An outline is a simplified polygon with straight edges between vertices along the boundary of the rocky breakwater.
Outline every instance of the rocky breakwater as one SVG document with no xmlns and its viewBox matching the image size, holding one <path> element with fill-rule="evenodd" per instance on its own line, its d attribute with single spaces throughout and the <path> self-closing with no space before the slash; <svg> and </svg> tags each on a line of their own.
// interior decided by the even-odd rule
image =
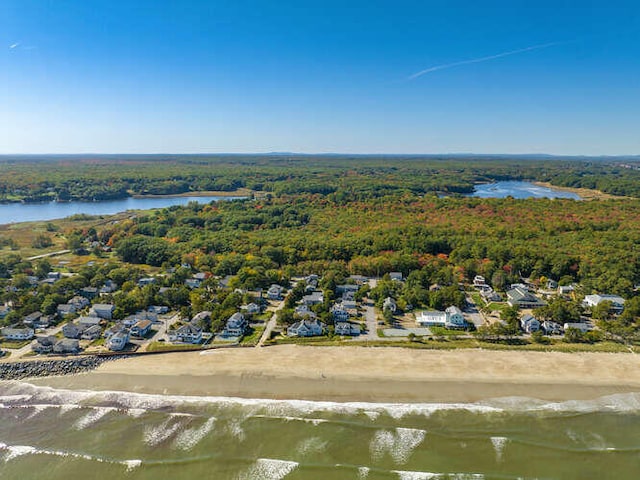
<svg viewBox="0 0 640 480">
<path fill-rule="evenodd" d="M 113 357 L 88 356 L 88 357 L 75 358 L 55 360 L 39 360 L 19 362 L 12 362 L 0 363 L 0 380 L 14 380 L 32 377 L 38 377 L 74 374 L 93 370 L 106 361 L 116 359 Z"/>
</svg>

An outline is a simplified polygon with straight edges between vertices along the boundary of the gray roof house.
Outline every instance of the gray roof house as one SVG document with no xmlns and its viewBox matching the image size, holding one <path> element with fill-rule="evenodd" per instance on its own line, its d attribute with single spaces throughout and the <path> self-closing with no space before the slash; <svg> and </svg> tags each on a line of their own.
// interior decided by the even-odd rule
<svg viewBox="0 0 640 480">
<path fill-rule="evenodd" d="M 104 319 L 111 320 L 112 318 L 113 312 L 115 309 L 114 305 L 110 304 L 94 304 L 91 310 L 96 316 Z"/>
<path fill-rule="evenodd" d="M 519 308 L 538 308 L 547 305 L 547 303 L 537 297 L 521 286 L 517 286 L 506 293 L 508 298 L 507 303 L 512 307 L 516 306 Z"/>
<path fill-rule="evenodd" d="M 397 305 L 395 300 L 390 297 L 388 297 L 384 299 L 382 310 L 388 310 L 392 313 L 395 313 L 397 309 Z"/>
<path fill-rule="evenodd" d="M 34 353 L 43 354 L 51 353 L 55 344 L 58 340 L 55 336 L 46 336 L 42 337 L 37 337 L 32 343 L 31 348 Z"/>
<path fill-rule="evenodd" d="M 272 284 L 269 288 L 267 292 L 267 298 L 271 299 L 272 300 L 280 300 L 282 297 L 282 293 L 284 289 L 280 285 L 274 284 Z"/>
<path fill-rule="evenodd" d="M 322 322 L 316 319 L 307 319 L 296 322 L 287 328 L 287 335 L 291 337 L 297 336 L 298 337 L 302 337 L 319 336 L 324 334 L 326 325 Z"/>
<path fill-rule="evenodd" d="M 228 319 L 225 327 L 222 333 L 222 336 L 227 337 L 239 337 L 243 335 L 248 325 L 247 321 L 242 313 L 236 312 Z"/>
<path fill-rule="evenodd" d="M 65 338 L 76 339 L 80 338 L 82 333 L 87 327 L 78 325 L 74 323 L 69 322 L 62 327 L 62 332 Z"/>
<path fill-rule="evenodd" d="M 94 326 L 90 326 L 84 330 L 81 334 L 81 339 L 86 340 L 94 340 L 100 337 L 102 333 L 102 328 L 98 325 L 92 325 Z"/>
<path fill-rule="evenodd" d="M 127 344 L 129 340 L 129 334 L 127 330 L 122 330 L 118 332 L 111 335 L 107 341 L 107 346 L 110 350 L 115 351 L 120 351 L 124 349 Z"/>
<path fill-rule="evenodd" d="M 323 294 L 321 291 L 314 291 L 309 294 L 302 297 L 302 303 L 303 303 L 309 306 L 323 303 L 324 299 Z"/>
<path fill-rule="evenodd" d="M 78 340 L 66 338 L 57 341 L 53 347 L 53 353 L 77 353 L 80 349 Z"/>
<path fill-rule="evenodd" d="M 523 331 L 529 334 L 540 330 L 541 326 L 540 322 L 533 316 L 529 314 L 523 316 L 520 320 L 520 326 Z"/>
<path fill-rule="evenodd" d="M 30 328 L 26 328 L 4 327 L 1 331 L 3 337 L 7 340 L 28 340 L 33 338 L 35 333 L 34 329 Z"/>
<path fill-rule="evenodd" d="M 173 342 L 196 344 L 201 343 L 202 339 L 202 330 L 201 328 L 190 323 L 188 323 L 175 330 L 172 330 L 167 332 L 170 340 Z"/>
<path fill-rule="evenodd" d="M 359 324 L 343 321 L 337 321 L 335 324 L 335 329 L 334 331 L 336 335 L 347 336 L 356 336 L 360 335 L 361 331 Z"/>
</svg>

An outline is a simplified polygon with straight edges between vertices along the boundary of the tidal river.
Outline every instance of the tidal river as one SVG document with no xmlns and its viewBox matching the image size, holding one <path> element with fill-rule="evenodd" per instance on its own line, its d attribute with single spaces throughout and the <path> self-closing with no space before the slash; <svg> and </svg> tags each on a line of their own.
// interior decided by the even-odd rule
<svg viewBox="0 0 640 480">
<path fill-rule="evenodd" d="M 22 382 L 0 381 L 0 477 L 4 480 L 83 480 L 112 478 L 161 480 L 188 479 L 288 480 L 427 479 L 551 479 L 574 480 L 597 479 L 637 479 L 640 468 L 640 394 L 619 394 L 592 400 L 551 403 L 530 398 L 504 398 L 464 404 L 403 404 L 347 403 L 159 395 L 116 392 L 74 391 L 35 386 Z"/>
<path fill-rule="evenodd" d="M 160 197 L 136 198 L 131 197 L 126 199 L 92 202 L 81 202 L 77 201 L 69 202 L 21 203 L 0 204 L 0 224 L 34 221 L 43 221 L 64 218 L 76 214 L 103 215 L 110 215 L 129 210 L 144 210 L 169 207 L 176 205 L 185 205 L 190 202 L 207 203 L 212 201 L 229 200 L 242 197 L 190 196 L 186 197 L 162 196 Z"/>
</svg>

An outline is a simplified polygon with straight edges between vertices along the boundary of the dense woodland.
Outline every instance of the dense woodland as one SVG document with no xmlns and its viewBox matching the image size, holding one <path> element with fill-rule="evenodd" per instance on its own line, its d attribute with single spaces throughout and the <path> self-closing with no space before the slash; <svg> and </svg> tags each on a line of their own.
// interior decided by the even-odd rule
<svg viewBox="0 0 640 480">
<path fill-rule="evenodd" d="M 178 194 L 197 191 L 234 191 L 240 188 L 282 194 L 334 194 L 340 198 L 360 200 L 394 194 L 410 193 L 415 194 L 461 194 L 473 192 L 474 184 L 499 180 L 538 180 L 561 186 L 597 189 L 610 194 L 640 197 L 640 172 L 637 158 L 619 158 L 615 160 L 537 157 L 504 158 L 500 157 L 368 156 L 316 156 L 292 155 L 248 156 L 238 155 L 204 156 L 152 156 L 139 155 L 135 156 L 47 156 L 0 156 L 0 202 L 23 201 L 29 202 L 82 200 L 87 201 L 113 199 L 142 194 Z"/>
<path fill-rule="evenodd" d="M 388 295 L 398 298 L 400 307 L 409 305 L 436 308 L 465 301 L 456 288 L 480 273 L 498 290 L 527 277 L 538 284 L 552 278 L 562 285 L 579 284 L 578 296 L 596 292 L 635 297 L 640 280 L 640 199 L 630 198 L 588 201 L 537 199 L 481 199 L 455 195 L 472 190 L 474 182 L 501 179 L 536 179 L 577 186 L 592 186 L 629 196 L 640 195 L 640 173 L 632 162 L 623 164 L 569 161 L 511 161 L 495 159 L 458 160 L 378 158 L 344 159 L 329 157 L 318 159 L 237 157 L 218 160 L 192 158 L 180 164 L 159 161 L 153 171 L 130 160 L 120 162 L 84 163 L 59 169 L 44 180 L 36 162 L 24 164 L 6 162 L 1 165 L 4 195 L 41 191 L 42 196 L 63 190 L 76 199 L 101 191 L 172 193 L 186 189 L 232 190 L 242 186 L 269 194 L 243 199 L 167 208 L 139 215 L 117 224 L 62 232 L 71 248 L 79 251 L 92 242 L 113 247 L 118 259 L 142 269 L 147 265 L 168 270 L 185 264 L 216 277 L 232 276 L 229 286 L 248 289 L 265 288 L 274 283 L 286 284 L 293 275 L 322 274 L 328 304 L 333 286 L 351 274 L 381 277 L 391 271 L 401 271 L 408 279 L 402 284 L 384 281 L 369 295 L 378 302 Z M 157 285 L 142 289 L 126 282 L 143 274 L 111 260 L 107 266 L 85 270 L 74 282 L 98 285 L 109 277 L 126 286 L 114 299 L 120 316 L 152 302 L 182 306 L 186 309 L 208 308 L 214 310 L 214 321 L 222 319 L 243 301 L 218 289 L 213 277 L 204 290 L 188 291 L 182 283 L 190 271 L 179 268 L 164 281 L 171 289 L 161 299 Z M 13 255 L 0 262 L 0 276 L 23 282 L 23 276 L 43 267 Z M 57 301 L 72 294 L 64 282 L 30 300 L 29 309 L 48 308 L 42 303 Z M 636 325 L 640 318 L 625 316 L 626 326 Z M 435 283 L 442 287 L 436 291 L 429 290 Z"/>
</svg>

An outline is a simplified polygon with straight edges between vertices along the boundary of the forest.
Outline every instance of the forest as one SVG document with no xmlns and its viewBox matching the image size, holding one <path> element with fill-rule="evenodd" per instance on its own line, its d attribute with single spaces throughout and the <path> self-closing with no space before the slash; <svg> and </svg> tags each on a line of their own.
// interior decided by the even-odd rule
<svg viewBox="0 0 640 480">
<path fill-rule="evenodd" d="M 339 197 L 364 199 L 398 193 L 427 194 L 463 194 L 472 192 L 475 184 L 504 180 L 532 180 L 551 183 L 558 186 L 596 189 L 613 195 L 640 197 L 640 172 L 637 158 L 588 159 L 541 157 L 521 157 L 509 158 L 485 156 L 386 156 L 292 155 L 208 155 L 58 156 L 0 156 L 0 202 L 83 201 L 92 201 L 122 198 L 133 195 L 159 195 L 206 191 L 232 192 L 241 189 L 279 194 L 334 194 Z"/>
</svg>

